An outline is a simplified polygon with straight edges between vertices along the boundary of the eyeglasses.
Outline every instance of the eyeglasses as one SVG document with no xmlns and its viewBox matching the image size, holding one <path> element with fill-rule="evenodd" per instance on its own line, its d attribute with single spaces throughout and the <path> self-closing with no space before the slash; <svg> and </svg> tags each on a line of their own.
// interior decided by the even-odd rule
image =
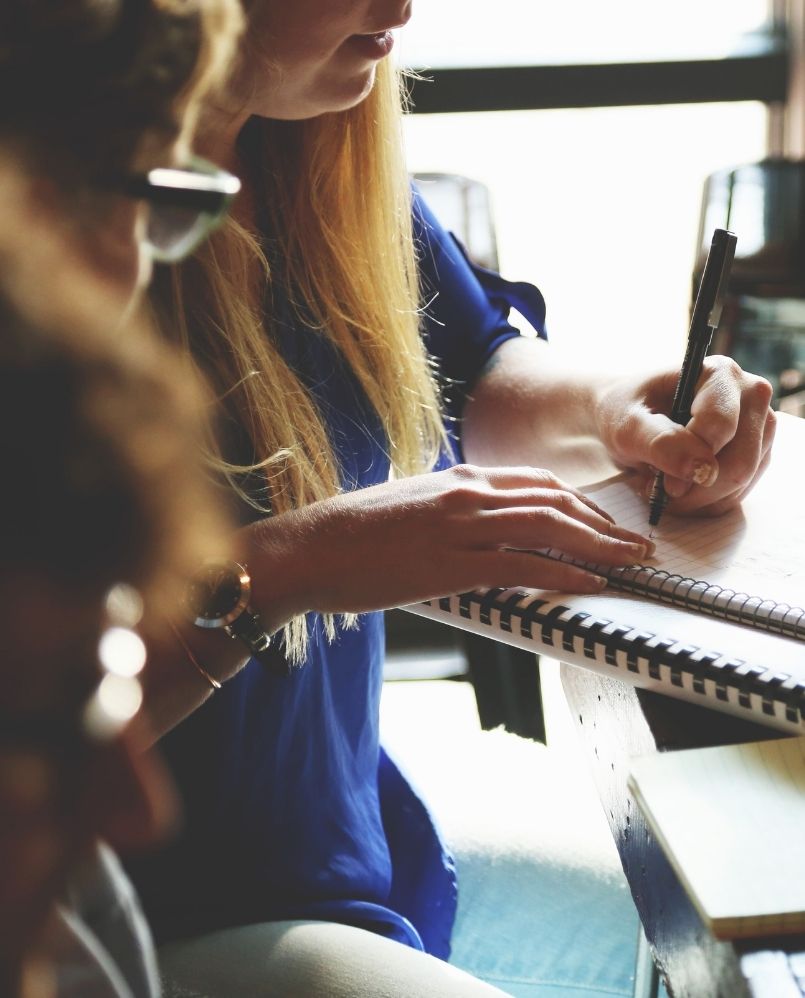
<svg viewBox="0 0 805 998">
<path fill-rule="evenodd" d="M 146 240 L 154 259 L 159 262 L 175 263 L 189 255 L 221 224 L 241 186 L 240 180 L 230 173 L 199 157 L 192 157 L 186 168 L 154 168 L 147 173 L 125 177 L 121 182 L 105 185 L 130 197 L 146 201 L 150 208 Z"/>
<path fill-rule="evenodd" d="M 99 667 L 99 675 L 87 695 L 83 696 L 76 706 L 63 714 L 53 715 L 19 716 L 0 710 L 0 749 L 48 749 L 72 757 L 109 743 L 119 736 L 139 712 L 144 697 L 139 677 L 146 662 L 146 650 L 142 639 L 134 629 L 142 614 L 142 600 L 136 591 L 123 583 L 112 588 L 105 597 L 106 624 L 93 654 Z"/>
</svg>

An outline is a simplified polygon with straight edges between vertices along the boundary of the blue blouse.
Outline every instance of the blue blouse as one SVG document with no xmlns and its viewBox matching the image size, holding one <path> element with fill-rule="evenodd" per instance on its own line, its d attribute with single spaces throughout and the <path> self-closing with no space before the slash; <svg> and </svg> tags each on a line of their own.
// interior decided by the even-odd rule
<svg viewBox="0 0 805 998">
<path fill-rule="evenodd" d="M 456 887 L 453 864 L 425 807 L 379 744 L 379 710 L 384 654 L 383 614 L 367 613 L 354 630 L 339 629 L 335 642 L 328 642 L 317 615 L 309 615 L 309 655 L 302 667 L 284 670 L 280 650 L 272 650 L 278 669 L 253 660 L 212 698 L 164 739 L 161 745 L 185 801 L 183 833 L 159 853 L 129 865 L 159 941 L 232 925 L 271 920 L 322 919 L 358 925 L 446 959 L 455 911 Z M 500 343 L 519 334 L 506 320 L 512 303 L 544 333 L 544 302 L 531 285 L 513 285 L 470 264 L 454 239 L 440 227 L 419 195 L 414 193 L 414 220 L 428 311 L 425 326 L 426 345 L 450 384 L 446 406 L 450 417 L 459 418 L 466 391 Z M 390 469 L 381 425 L 349 370 L 325 338 L 289 320 L 279 331 L 283 353 L 317 400 L 342 468 L 344 489 L 356 489 L 386 481 Z"/>
</svg>

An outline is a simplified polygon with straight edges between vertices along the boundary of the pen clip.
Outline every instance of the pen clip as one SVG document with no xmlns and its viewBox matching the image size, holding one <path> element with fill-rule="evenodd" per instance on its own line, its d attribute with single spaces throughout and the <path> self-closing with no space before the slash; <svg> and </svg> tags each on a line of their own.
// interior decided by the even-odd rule
<svg viewBox="0 0 805 998">
<path fill-rule="evenodd" d="M 722 259 L 717 288 L 712 307 L 706 319 L 707 325 L 715 331 L 719 325 L 726 295 L 727 286 L 733 261 L 737 241 L 734 234 L 725 230 L 720 230 L 726 240 L 723 259 Z"/>
</svg>

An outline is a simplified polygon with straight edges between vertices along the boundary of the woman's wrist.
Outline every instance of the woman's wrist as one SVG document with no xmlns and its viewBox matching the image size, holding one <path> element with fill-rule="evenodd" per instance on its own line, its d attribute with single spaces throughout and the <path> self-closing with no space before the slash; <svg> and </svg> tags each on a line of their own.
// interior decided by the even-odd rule
<svg viewBox="0 0 805 998">
<path fill-rule="evenodd" d="M 170 624 L 171 628 L 185 653 L 187 659 L 210 688 L 214 691 L 220 690 L 223 685 L 221 681 L 209 673 L 199 661 L 189 643 L 182 634 L 180 630 L 175 624 Z"/>
<path fill-rule="evenodd" d="M 249 572 L 252 586 L 252 604 L 259 617 L 264 630 L 270 635 L 278 631 L 293 618 L 311 610 L 311 585 L 306 581 L 307 561 L 297 526 L 298 513 L 286 513 L 251 524 L 240 531 L 239 540 L 240 555 Z"/>
<path fill-rule="evenodd" d="M 161 617 L 144 622 L 144 635 L 148 649 L 148 665 L 144 673 L 145 705 L 150 733 L 154 739 L 160 738 L 205 702 L 215 691 L 214 682 L 224 685 L 239 672 L 248 660 L 247 650 L 224 633 L 206 632 L 186 620 L 173 618 L 168 621 Z"/>
</svg>

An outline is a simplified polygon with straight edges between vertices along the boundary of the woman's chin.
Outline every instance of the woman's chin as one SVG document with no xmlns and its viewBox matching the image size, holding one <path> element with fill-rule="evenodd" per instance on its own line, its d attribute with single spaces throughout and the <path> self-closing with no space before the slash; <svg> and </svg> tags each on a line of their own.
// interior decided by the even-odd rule
<svg viewBox="0 0 805 998">
<path fill-rule="evenodd" d="M 332 80 L 315 87 L 311 86 L 306 91 L 293 94 L 283 94 L 277 91 L 260 107 L 253 112 L 259 117 L 281 120 L 306 120 L 330 113 L 342 112 L 356 106 L 368 97 L 372 90 L 376 79 L 376 65 L 372 64 L 361 71 L 352 74 L 347 78 Z"/>
</svg>

